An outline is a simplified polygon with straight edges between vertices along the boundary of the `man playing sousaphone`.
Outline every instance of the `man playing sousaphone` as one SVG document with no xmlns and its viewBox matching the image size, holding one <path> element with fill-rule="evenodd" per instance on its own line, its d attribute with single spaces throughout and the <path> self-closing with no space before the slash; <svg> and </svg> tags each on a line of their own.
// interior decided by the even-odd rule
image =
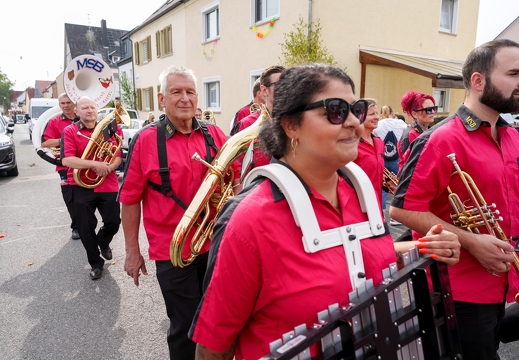
<svg viewBox="0 0 519 360">
<path fill-rule="evenodd" d="M 120 206 L 117 201 L 118 177 L 114 171 L 122 161 L 120 151 L 116 153 L 113 161 L 109 163 L 97 158 L 83 158 L 86 148 L 92 145 L 92 138 L 97 126 L 102 126 L 96 124 L 97 112 L 96 103 L 88 96 L 79 97 L 76 106 L 76 111 L 80 121 L 65 128 L 63 132 L 61 151 L 61 156 L 63 164 L 68 167 L 67 181 L 73 188 L 74 205 L 77 216 L 78 229 L 91 269 L 89 275 L 92 280 L 99 279 L 102 275 L 105 260 L 112 260 L 112 253 L 110 247 L 110 243 L 117 232 L 120 224 Z M 93 185 L 89 188 L 85 187 L 88 182 L 87 176 L 91 177 L 96 176 L 103 178 L 99 185 Z M 97 217 L 95 213 L 98 209 L 103 221 L 103 225 L 96 234 Z M 81 170 L 77 181 L 74 176 L 75 168 Z M 107 142 L 116 143 L 113 135 Z M 88 175 L 84 174 L 88 170 Z"/>
<path fill-rule="evenodd" d="M 63 130 L 77 120 L 75 112 L 75 106 L 66 93 L 61 93 L 58 98 L 60 107 L 63 113 L 60 115 L 50 119 L 43 133 L 41 147 L 48 148 L 59 148 Z M 71 240 L 80 240 L 79 233 L 77 227 L 76 215 L 73 200 L 72 188 L 67 181 L 67 176 L 68 168 L 64 166 L 59 162 L 56 166 L 56 171 L 60 175 L 61 183 L 60 182 L 62 195 L 71 219 L 71 227 L 72 231 Z M 58 154 L 57 160 L 59 160 L 59 156 Z"/>
</svg>

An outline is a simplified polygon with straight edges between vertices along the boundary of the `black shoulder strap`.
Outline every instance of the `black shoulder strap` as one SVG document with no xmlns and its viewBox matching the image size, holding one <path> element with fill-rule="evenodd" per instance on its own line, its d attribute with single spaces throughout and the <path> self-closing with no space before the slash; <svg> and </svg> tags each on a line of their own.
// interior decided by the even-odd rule
<svg viewBox="0 0 519 360">
<path fill-rule="evenodd" d="M 159 172 L 161 179 L 162 184 L 161 185 L 148 181 L 153 190 L 157 191 L 167 197 L 171 197 L 175 202 L 185 210 L 187 209 L 187 205 L 183 202 L 173 193 L 171 189 L 171 185 L 169 175 L 170 174 L 168 165 L 166 147 L 165 134 L 166 118 L 162 116 L 157 127 L 157 141 L 159 164 Z"/>
<path fill-rule="evenodd" d="M 167 197 L 170 197 L 185 210 L 187 209 L 187 205 L 183 202 L 172 192 L 169 174 L 170 174 L 167 157 L 166 143 L 165 139 L 166 117 L 161 115 L 157 129 L 157 143 L 159 163 L 159 172 L 162 184 L 160 185 L 149 181 L 150 186 L 155 190 Z M 210 148 L 212 147 L 217 154 L 218 149 L 214 141 L 207 128 L 207 124 L 199 122 L 204 136 L 204 140 L 206 147 L 206 155 L 204 159 L 206 162 L 211 163 L 214 157 L 211 154 Z"/>
<path fill-rule="evenodd" d="M 202 122 L 198 122 L 202 130 L 206 147 L 206 155 L 204 159 L 207 163 L 211 163 L 214 158 L 211 154 L 210 148 L 212 147 L 215 151 L 217 154 L 219 150 L 215 143 L 213 138 L 209 132 L 207 126 L 207 124 Z"/>
</svg>

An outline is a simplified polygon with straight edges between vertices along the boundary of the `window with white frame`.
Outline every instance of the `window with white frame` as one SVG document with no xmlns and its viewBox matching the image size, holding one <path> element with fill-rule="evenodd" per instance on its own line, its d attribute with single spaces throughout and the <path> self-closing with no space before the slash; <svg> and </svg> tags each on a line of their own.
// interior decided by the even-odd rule
<svg viewBox="0 0 519 360">
<path fill-rule="evenodd" d="M 214 2 L 201 9 L 202 17 L 202 24 L 203 28 L 202 31 L 203 37 L 202 41 L 205 42 L 211 41 L 217 39 L 219 36 L 219 2 Z"/>
<path fill-rule="evenodd" d="M 214 77 L 210 78 L 203 79 L 204 95 L 204 104 L 206 109 L 210 109 L 213 111 L 220 111 L 221 106 L 220 95 L 220 77 Z"/>
<path fill-rule="evenodd" d="M 275 17 L 279 16 L 279 0 L 252 0 L 253 19 L 253 23 L 259 23 L 267 21 Z"/>
<path fill-rule="evenodd" d="M 151 97 L 150 90 L 149 88 L 145 88 L 144 90 L 143 88 L 143 110 L 149 111 L 151 107 Z"/>
<path fill-rule="evenodd" d="M 457 20 L 458 12 L 458 6 L 459 0 L 441 0 L 440 24 L 440 31 L 447 32 L 452 34 L 456 33 Z"/>
<path fill-rule="evenodd" d="M 157 57 L 165 56 L 173 54 L 172 45 L 172 26 L 170 25 L 163 29 L 156 32 L 156 47 Z"/>
<path fill-rule="evenodd" d="M 449 112 L 449 107 L 450 89 L 446 88 L 434 88 L 433 91 L 433 96 L 435 100 L 435 102 L 438 107 L 438 113 L 442 113 Z"/>
<path fill-rule="evenodd" d="M 152 60 L 151 51 L 151 36 L 148 36 L 146 39 L 140 42 L 142 53 L 141 52 L 142 55 L 140 59 L 142 65 L 143 64 L 147 63 Z"/>
</svg>

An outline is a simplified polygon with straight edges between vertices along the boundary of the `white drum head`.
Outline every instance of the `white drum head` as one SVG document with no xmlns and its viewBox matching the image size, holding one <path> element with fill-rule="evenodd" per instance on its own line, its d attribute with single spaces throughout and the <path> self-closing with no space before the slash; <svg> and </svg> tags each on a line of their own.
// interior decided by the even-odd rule
<svg viewBox="0 0 519 360">
<path fill-rule="evenodd" d="M 73 59 L 66 68 L 64 75 L 64 86 L 67 94 L 72 102 L 76 103 L 79 98 L 83 96 L 88 96 L 94 100 L 98 108 L 102 108 L 113 99 L 115 90 L 113 73 L 110 67 L 101 59 L 92 55 L 82 55 Z"/>
</svg>

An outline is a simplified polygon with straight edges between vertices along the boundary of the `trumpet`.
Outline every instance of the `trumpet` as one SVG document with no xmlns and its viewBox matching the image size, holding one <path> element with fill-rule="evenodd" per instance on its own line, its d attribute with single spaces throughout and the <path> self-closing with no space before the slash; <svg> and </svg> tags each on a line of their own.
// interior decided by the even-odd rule
<svg viewBox="0 0 519 360">
<path fill-rule="evenodd" d="M 94 131 L 91 136 L 86 138 L 90 141 L 82 154 L 81 159 L 86 160 L 102 161 L 112 165 L 122 146 L 123 141 L 121 136 L 116 133 L 117 129 L 117 124 L 124 124 L 129 127 L 131 122 L 130 116 L 119 101 L 115 100 L 115 110 L 111 113 L 107 115 L 97 123 Z M 97 187 L 103 183 L 105 177 L 98 175 L 90 169 L 74 169 L 73 174 L 73 178 L 78 185 L 84 188 L 92 189 Z M 116 144 L 112 143 L 109 139 L 115 136 Z M 87 137 L 79 132 L 77 134 L 84 137 Z M 83 181 L 83 178 L 87 180 L 87 182 Z"/>
<path fill-rule="evenodd" d="M 233 181 L 236 177 L 231 168 L 231 164 L 240 156 L 246 152 L 252 142 L 254 143 L 258 135 L 261 124 L 269 117 L 268 110 L 262 105 L 261 115 L 251 126 L 229 138 L 219 151 L 211 164 L 204 161 L 196 152 L 191 159 L 204 163 L 209 168 L 200 187 L 185 212 L 174 232 L 170 245 L 170 256 L 172 264 L 176 267 L 184 268 L 194 261 L 202 249 L 206 241 L 211 239 L 215 220 L 226 201 L 233 196 Z M 183 259 L 182 250 L 189 234 L 193 228 L 197 229 L 191 239 L 190 249 L 191 251 L 187 259 Z M 210 220 L 211 209 L 216 209 L 216 214 Z"/>
<path fill-rule="evenodd" d="M 453 164 L 456 171 L 450 176 L 458 174 L 466 188 L 470 198 L 474 206 L 467 206 L 459 197 L 456 193 L 453 193 L 449 186 L 447 189 L 449 193 L 448 199 L 455 212 L 451 217 L 455 226 L 468 231 L 479 234 L 480 232 L 478 227 L 485 226 L 489 234 L 494 236 L 501 240 L 510 244 L 510 240 L 506 235 L 498 223 L 504 219 L 499 216 L 499 210 L 497 210 L 495 204 L 487 204 L 485 200 L 469 174 L 461 170 L 454 153 L 447 156 Z M 516 252 L 512 252 L 514 258 L 513 265 L 515 269 L 519 274 L 519 258 Z M 509 271 L 511 267 L 509 263 L 506 263 L 506 268 L 503 272 Z M 519 303 L 519 292 L 515 297 L 515 301 Z"/>
<path fill-rule="evenodd" d="M 393 172 L 386 168 L 384 168 L 383 173 L 383 179 L 382 186 L 386 188 L 388 193 L 393 194 L 398 184 L 398 180 L 397 175 L 393 173 Z"/>
</svg>

